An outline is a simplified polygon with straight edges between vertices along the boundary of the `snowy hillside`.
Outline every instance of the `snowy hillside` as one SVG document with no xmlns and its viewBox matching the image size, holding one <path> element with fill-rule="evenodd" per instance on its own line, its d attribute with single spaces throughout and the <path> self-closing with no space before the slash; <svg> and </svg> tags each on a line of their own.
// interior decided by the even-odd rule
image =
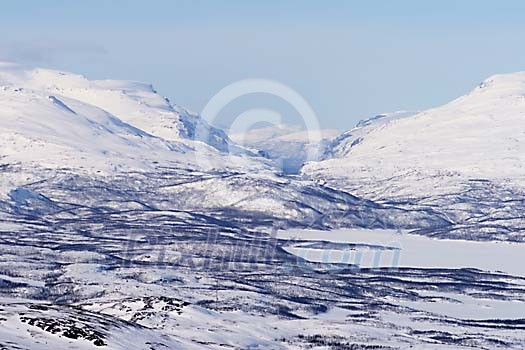
<svg viewBox="0 0 525 350">
<path fill-rule="evenodd" d="M 520 126 L 525 125 L 525 72 L 491 77 L 470 93 L 442 107 L 422 112 L 409 118 L 395 118 L 385 123 L 373 123 L 376 127 L 354 147 L 345 143 L 336 145 L 334 154 L 336 158 L 346 157 L 349 161 L 341 162 L 336 159 L 319 164 L 312 164 L 306 171 L 332 168 L 335 175 L 340 171 L 348 171 L 357 176 L 365 175 L 385 178 L 411 170 L 429 174 L 440 172 L 448 172 L 468 178 L 495 179 L 513 178 L 511 179 L 525 178 L 525 131 Z"/>
<path fill-rule="evenodd" d="M 333 158 L 317 163 L 313 162 L 304 166 L 303 173 L 327 182 L 329 186 L 350 191 L 374 200 L 402 203 L 411 203 L 413 207 L 432 207 L 442 211 L 454 224 L 466 224 L 468 220 L 485 218 L 485 222 L 500 220 L 498 226 L 493 222 L 488 230 L 492 233 L 498 233 L 504 236 L 509 228 L 509 220 L 513 220 L 514 231 L 523 231 L 523 220 L 517 220 L 516 215 L 521 209 L 520 193 L 525 183 L 525 72 L 490 77 L 468 94 L 444 106 L 401 118 L 379 118 L 358 126 L 341 137 L 332 147 Z M 500 203 L 505 199 L 510 201 L 507 209 L 494 210 L 495 203 L 487 204 L 489 200 Z"/>
<path fill-rule="evenodd" d="M 163 161 L 168 164 L 177 160 L 184 160 L 185 154 L 190 152 L 189 148 L 182 143 L 170 142 L 160 139 L 121 121 L 105 111 L 78 101 L 61 96 L 7 86 L 3 86 L 0 90 L 0 139 L 2 163 L 30 162 L 45 167 L 94 169 L 109 172 L 126 166 L 130 169 L 154 169 L 154 163 Z M 192 162 L 188 156 L 186 163 Z"/>
<path fill-rule="evenodd" d="M 146 132 L 170 141 L 178 141 L 185 139 L 202 141 L 223 152 L 243 152 L 240 148 L 230 141 L 225 133 L 221 130 L 208 125 L 201 117 L 188 111 L 182 107 L 171 104 L 168 99 L 158 94 L 151 84 L 128 81 L 106 80 L 89 80 L 84 76 L 71 73 L 45 69 L 34 69 L 19 65 L 7 63 L 0 63 L 0 85 L 19 87 L 32 90 L 43 91 L 53 95 L 65 96 L 100 108 Z"/>
<path fill-rule="evenodd" d="M 59 349 L 99 349 L 126 350 L 131 349 L 144 350 L 165 348 L 174 349 L 205 349 L 205 346 L 198 346 L 190 341 L 184 340 L 177 340 L 158 333 L 147 328 L 117 319 L 110 318 L 105 315 L 99 315 L 72 307 L 52 305 L 46 303 L 21 300 L 0 298 L 0 346 L 4 349 L 36 350 Z"/>
<path fill-rule="evenodd" d="M 255 157 L 229 140 L 224 132 L 209 126 L 199 117 L 191 115 L 179 107 L 173 106 L 146 84 L 114 81 L 90 81 L 80 75 L 43 69 L 30 69 L 16 64 L 0 63 L 0 162 L 3 167 L 18 166 L 18 172 L 9 177 L 6 173 L 0 180 L 0 197 L 4 197 L 12 188 L 47 178 L 43 175 L 49 170 L 56 172 L 47 176 L 52 177 L 61 172 L 102 176 L 110 176 L 133 172 L 154 172 L 170 169 L 182 171 L 254 172 L 271 174 L 270 168 L 262 157 Z M 198 139 L 199 133 L 206 136 L 205 143 Z"/>
<path fill-rule="evenodd" d="M 335 157 L 340 158 L 347 156 L 351 152 L 352 148 L 362 142 L 367 135 L 377 129 L 378 129 L 395 120 L 406 118 L 417 114 L 417 112 L 399 111 L 398 112 L 381 114 L 375 116 L 361 121 L 352 129 L 340 135 L 334 136 L 332 141 L 327 146 L 322 160 L 324 160 Z"/>
</svg>

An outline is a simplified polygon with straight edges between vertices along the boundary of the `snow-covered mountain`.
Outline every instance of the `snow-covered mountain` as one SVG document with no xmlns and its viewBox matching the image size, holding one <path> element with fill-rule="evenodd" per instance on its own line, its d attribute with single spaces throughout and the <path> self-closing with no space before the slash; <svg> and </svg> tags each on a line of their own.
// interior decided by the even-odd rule
<svg viewBox="0 0 525 350">
<path fill-rule="evenodd" d="M 402 114 L 376 118 L 362 123 L 336 140 L 331 149 L 332 158 L 307 164 L 302 173 L 326 181 L 329 186 L 346 190 L 373 200 L 412 204 L 412 207 L 422 206 L 433 207 L 448 217 L 452 223 L 468 225 L 478 218 L 491 223 L 491 227 L 477 227 L 481 231 L 487 230 L 499 237 L 507 235 L 511 220 L 515 231 L 524 230 L 523 217 L 518 213 L 525 182 L 525 73 L 492 76 L 482 83 L 471 92 L 441 107 L 421 112 L 411 116 Z M 507 209 L 496 210 L 493 203 L 488 206 L 487 201 L 501 202 L 507 200 Z"/>
<path fill-rule="evenodd" d="M 349 154 L 353 147 L 359 144 L 371 132 L 395 120 L 406 118 L 417 114 L 417 112 L 403 111 L 398 111 L 396 112 L 379 114 L 373 117 L 360 121 L 354 128 L 339 135 L 333 137 L 333 139 L 326 147 L 321 160 L 326 160 L 332 158 L 343 158 Z"/>
<path fill-rule="evenodd" d="M 160 168 L 177 168 L 181 169 L 260 172 L 269 167 L 262 157 L 256 157 L 249 151 L 233 143 L 223 131 L 207 124 L 201 117 L 187 112 L 184 108 L 174 105 L 155 91 L 151 85 L 143 83 L 111 80 L 91 81 L 83 76 L 71 73 L 45 69 L 35 69 L 11 63 L 0 63 L 0 124 L 2 136 L 0 140 L 2 163 L 7 164 L 26 163 L 38 167 L 106 174 L 123 173 L 131 171 L 150 171 Z"/>
<path fill-rule="evenodd" d="M 308 139 L 304 131 L 288 127 L 257 129 L 233 138 L 251 146 L 250 151 L 230 140 L 223 131 L 209 126 L 199 117 L 171 104 L 157 93 L 149 84 L 117 81 L 92 81 L 76 74 L 42 69 L 32 69 L 12 64 L 1 64 L 0 69 L 0 156 L 3 171 L 0 181 L 0 198 L 11 212 L 38 210 L 45 213 L 56 211 L 72 192 L 63 184 L 74 182 L 75 187 L 86 187 L 93 181 L 100 182 L 102 188 L 113 188 L 111 195 L 86 192 L 78 196 L 78 203 L 87 201 L 98 207 L 104 201 L 120 208 L 141 207 L 215 212 L 234 220 L 243 217 L 255 226 L 263 222 L 274 224 L 333 227 L 378 225 L 387 228 L 416 228 L 450 236 L 465 237 L 465 232 L 478 231 L 477 238 L 520 240 L 523 223 L 515 214 L 522 208 L 517 196 L 523 179 L 523 133 L 517 125 L 523 121 L 523 74 L 497 76 L 488 80 L 470 94 L 440 108 L 415 114 L 404 112 L 376 116 L 332 141 Z M 275 164 L 286 161 L 298 168 L 310 153 L 311 146 L 331 159 L 308 163 L 303 170 L 306 178 L 282 176 L 283 164 Z M 512 210 L 503 209 L 495 211 L 508 198 L 512 199 Z M 272 158 L 268 159 L 257 155 L 261 150 Z M 122 192 L 116 205 L 115 189 Z M 486 203 L 489 197 L 495 203 Z"/>
<path fill-rule="evenodd" d="M 109 205 L 114 208 L 139 208 L 190 210 L 195 212 L 212 211 L 224 213 L 233 220 L 243 217 L 251 218 L 250 224 L 257 225 L 262 221 L 298 225 L 336 225 L 329 218 L 336 213 L 348 212 L 341 221 L 350 226 L 363 224 L 357 213 L 370 211 L 381 217 L 378 221 L 394 226 L 392 219 L 381 213 L 396 212 L 397 208 L 383 208 L 371 202 L 362 203 L 365 210 L 352 207 L 361 200 L 346 193 L 338 193 L 317 187 L 313 182 L 283 177 L 280 169 L 272 167 L 269 160 L 239 146 L 229 139 L 224 132 L 208 125 L 199 117 L 188 113 L 181 107 L 174 106 L 155 92 L 149 84 L 117 81 L 91 81 L 84 77 L 70 73 L 41 69 L 32 69 L 12 64 L 1 64 L 0 69 L 0 158 L 2 166 L 2 175 L 0 179 L 0 200 L 5 200 L 5 208 L 12 213 L 51 213 L 65 209 L 60 202 L 78 205 Z M 411 227 L 420 213 L 410 214 L 397 220 Z M 107 189 L 102 193 L 88 190 L 94 181 L 99 183 L 96 187 Z M 85 190 L 72 197 L 72 188 Z"/>
<path fill-rule="evenodd" d="M 256 157 L 250 152 L 232 142 L 223 131 L 208 125 L 203 119 L 169 103 L 148 84 L 120 81 L 91 81 L 81 75 L 44 69 L 34 69 L 12 63 L 0 63 L 0 163 L 6 166 L 19 165 L 22 171 L 11 179 L 5 176 L 0 180 L 1 198 L 11 188 L 36 180 L 48 170 L 81 174 L 109 176 L 132 172 L 154 172 L 160 169 L 177 169 L 187 171 L 228 171 L 265 173 L 271 168 L 262 157 Z"/>
<path fill-rule="evenodd" d="M 525 122 L 525 72 L 491 77 L 470 93 L 444 106 L 419 113 L 409 118 L 394 118 L 383 124 L 380 118 L 371 132 L 355 147 L 343 142 L 334 147 L 335 158 L 350 158 L 351 162 L 345 162 L 345 171 L 351 171 L 353 175 L 368 173 L 378 177 L 394 176 L 409 169 L 429 174 L 444 171 L 471 178 L 496 179 L 525 177 L 525 133 L 521 127 Z M 338 167 L 333 160 L 335 172 Z"/>
<path fill-rule="evenodd" d="M 67 97 L 98 107 L 110 113 L 120 119 L 148 133 L 169 141 L 180 141 L 185 139 L 202 141 L 222 152 L 243 152 L 240 148 L 229 139 L 225 132 L 209 125 L 198 115 L 190 112 L 181 106 L 174 105 L 166 98 L 160 95 L 151 84 L 129 81 L 105 80 L 89 80 L 84 76 L 71 73 L 46 69 L 35 69 L 11 63 L 0 63 L 0 86 L 12 86 L 37 91 L 44 91 L 49 94 Z"/>
<path fill-rule="evenodd" d="M 45 167 L 87 169 L 111 171 L 128 166 L 128 169 L 153 169 L 155 162 L 181 160 L 192 150 L 182 143 L 170 142 L 156 137 L 121 121 L 106 111 L 73 99 L 58 95 L 53 95 L 23 88 L 8 86 L 3 86 L 0 90 L 0 138 L 2 163 L 9 164 L 22 162 L 36 164 Z"/>
</svg>

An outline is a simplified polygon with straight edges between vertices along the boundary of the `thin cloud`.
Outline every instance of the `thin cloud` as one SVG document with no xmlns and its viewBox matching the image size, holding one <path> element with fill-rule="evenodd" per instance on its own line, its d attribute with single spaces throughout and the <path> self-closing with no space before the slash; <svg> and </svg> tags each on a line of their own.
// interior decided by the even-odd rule
<svg viewBox="0 0 525 350">
<path fill-rule="evenodd" d="M 71 58 L 83 60 L 88 59 L 94 59 L 99 58 L 108 54 L 107 49 L 99 44 L 76 42 L 43 41 L 35 42 L 20 42 L 0 42 L 0 60 L 17 62 L 21 63 L 42 64 L 48 64 L 53 63 L 65 58 Z"/>
</svg>

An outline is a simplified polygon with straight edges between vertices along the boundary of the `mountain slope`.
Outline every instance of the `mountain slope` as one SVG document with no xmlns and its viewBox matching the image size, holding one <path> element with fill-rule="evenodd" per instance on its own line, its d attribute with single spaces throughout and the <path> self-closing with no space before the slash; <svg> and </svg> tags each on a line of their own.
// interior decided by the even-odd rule
<svg viewBox="0 0 525 350">
<path fill-rule="evenodd" d="M 20 89 L 4 87 L 0 92 L 1 152 L 3 163 L 29 162 L 51 167 L 92 167 L 102 171 L 126 164 L 133 168 L 151 168 L 155 159 L 171 159 L 170 154 L 183 153 L 186 148 L 183 144 L 171 143 L 155 137 L 119 120 L 101 109 L 73 100 Z"/>
<path fill-rule="evenodd" d="M 313 172 L 317 168 L 333 166 L 334 173 L 342 168 L 358 176 L 366 174 L 376 177 L 390 177 L 410 169 L 429 174 L 443 172 L 447 172 L 473 178 L 523 178 L 525 174 L 525 131 L 519 127 L 525 124 L 525 72 L 515 74 L 494 76 L 488 79 L 472 92 L 442 107 L 422 112 L 409 118 L 395 119 L 385 124 L 381 124 L 368 134 L 359 145 L 353 147 L 351 153 L 347 144 L 336 146 L 335 159 L 319 164 L 312 164 L 305 170 Z M 338 160 L 343 158 L 350 160 L 343 163 Z"/>
<path fill-rule="evenodd" d="M 33 350 L 54 348 L 59 349 L 141 349 L 158 349 L 162 348 L 179 349 L 207 349 L 204 345 L 181 339 L 175 339 L 138 325 L 71 307 L 54 305 L 46 303 L 12 299 L 0 298 L 0 348 L 5 349 L 29 349 Z"/>
<path fill-rule="evenodd" d="M 406 208 L 429 207 L 441 212 L 461 227 L 483 223 L 490 226 L 479 226 L 478 231 L 491 237 L 516 237 L 524 229 L 522 213 L 523 202 L 520 195 L 525 185 L 525 73 L 492 76 L 469 93 L 444 106 L 422 112 L 410 117 L 395 118 L 384 123 L 372 123 L 366 135 L 349 143 L 344 137 L 332 147 L 334 157 L 321 162 L 306 164 L 303 173 L 327 182 L 329 186 L 349 191 L 373 200 L 394 203 L 407 203 Z"/>
<path fill-rule="evenodd" d="M 50 94 L 64 96 L 98 107 L 135 126 L 153 135 L 172 141 L 178 141 L 182 139 L 202 141 L 222 152 L 242 152 L 243 150 L 233 143 L 223 131 L 207 124 L 200 116 L 193 114 L 180 106 L 172 105 L 168 99 L 158 94 L 151 84 L 129 81 L 107 80 L 89 80 L 84 76 L 71 73 L 39 68 L 34 69 L 19 65 L 7 63 L 2 63 L 0 67 L 0 85 L 14 86 L 39 91 L 45 91 Z"/>
<path fill-rule="evenodd" d="M 343 158 L 351 152 L 353 147 L 358 145 L 370 133 L 379 128 L 384 126 L 393 121 L 409 117 L 417 114 L 417 112 L 403 111 L 398 111 L 393 113 L 380 114 L 370 118 L 361 121 L 352 129 L 334 138 L 331 143 L 327 146 L 322 160 L 336 157 L 337 158 Z"/>
<path fill-rule="evenodd" d="M 75 74 L 42 69 L 30 69 L 16 64 L 0 63 L 0 123 L 2 136 L 0 140 L 2 164 L 9 164 L 21 162 L 48 168 L 81 170 L 91 172 L 114 173 L 136 170 L 150 171 L 159 167 L 205 170 L 216 169 L 234 169 L 238 171 L 263 170 L 269 168 L 265 163 L 229 140 L 224 132 L 209 126 L 199 117 L 188 114 L 182 108 L 173 106 L 153 90 L 150 85 L 140 83 L 112 81 L 90 81 L 83 77 Z M 197 137 L 199 132 L 207 138 L 202 143 Z"/>
</svg>

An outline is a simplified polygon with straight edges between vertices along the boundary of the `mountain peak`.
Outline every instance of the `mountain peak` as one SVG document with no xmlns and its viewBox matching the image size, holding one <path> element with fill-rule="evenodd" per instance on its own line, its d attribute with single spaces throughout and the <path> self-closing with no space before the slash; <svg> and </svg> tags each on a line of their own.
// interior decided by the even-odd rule
<svg viewBox="0 0 525 350">
<path fill-rule="evenodd" d="M 108 80 L 90 80 L 82 75 L 49 69 L 33 68 L 13 63 L 3 62 L 0 66 L 0 145 L 4 151 L 0 157 L 3 163 L 20 161 L 50 168 L 63 167 L 101 171 L 110 173 L 121 168 L 152 169 L 159 164 L 163 166 L 194 168 L 210 167 L 215 168 L 235 167 L 235 162 L 255 167 L 263 166 L 258 159 L 226 160 L 231 154 L 237 155 L 252 154 L 231 141 L 224 131 L 212 127 L 198 115 L 192 114 L 182 107 L 173 105 L 156 91 L 151 84 L 132 81 Z M 203 157 L 210 160 L 200 164 Z"/>
<path fill-rule="evenodd" d="M 244 153 L 243 149 L 230 140 L 225 132 L 210 125 L 198 115 L 190 112 L 186 109 L 172 104 L 168 99 L 157 92 L 152 84 L 134 81 L 112 80 L 90 80 L 83 75 L 50 69 L 32 68 L 14 63 L 0 63 L 0 85 L 22 88 L 32 91 L 40 91 L 59 98 L 62 96 L 86 103 L 104 110 L 112 114 L 120 119 L 141 129 L 152 135 L 171 141 L 178 142 L 185 140 L 199 141 L 221 152 Z"/>
<path fill-rule="evenodd" d="M 491 76 L 478 85 L 470 94 L 493 94 L 501 97 L 514 95 L 521 96 L 525 95 L 525 71 L 505 74 L 499 74 Z"/>
<path fill-rule="evenodd" d="M 525 181 L 525 135 L 523 131 L 525 123 L 525 71 L 511 74 L 493 75 L 469 93 L 443 106 L 400 118 L 375 118 L 369 123 L 363 123 L 339 137 L 332 146 L 332 158 L 319 163 L 309 163 L 303 171 L 327 179 L 338 179 L 339 183 L 351 183 L 359 179 L 404 179 L 409 174 L 418 174 L 417 179 L 457 178 L 459 182 L 469 178 L 488 179 L 518 179 Z M 408 192 L 417 190 L 415 181 Z M 419 190 L 429 191 L 428 186 L 421 186 Z M 438 191 L 440 187 L 433 187 L 431 191 Z"/>
</svg>

